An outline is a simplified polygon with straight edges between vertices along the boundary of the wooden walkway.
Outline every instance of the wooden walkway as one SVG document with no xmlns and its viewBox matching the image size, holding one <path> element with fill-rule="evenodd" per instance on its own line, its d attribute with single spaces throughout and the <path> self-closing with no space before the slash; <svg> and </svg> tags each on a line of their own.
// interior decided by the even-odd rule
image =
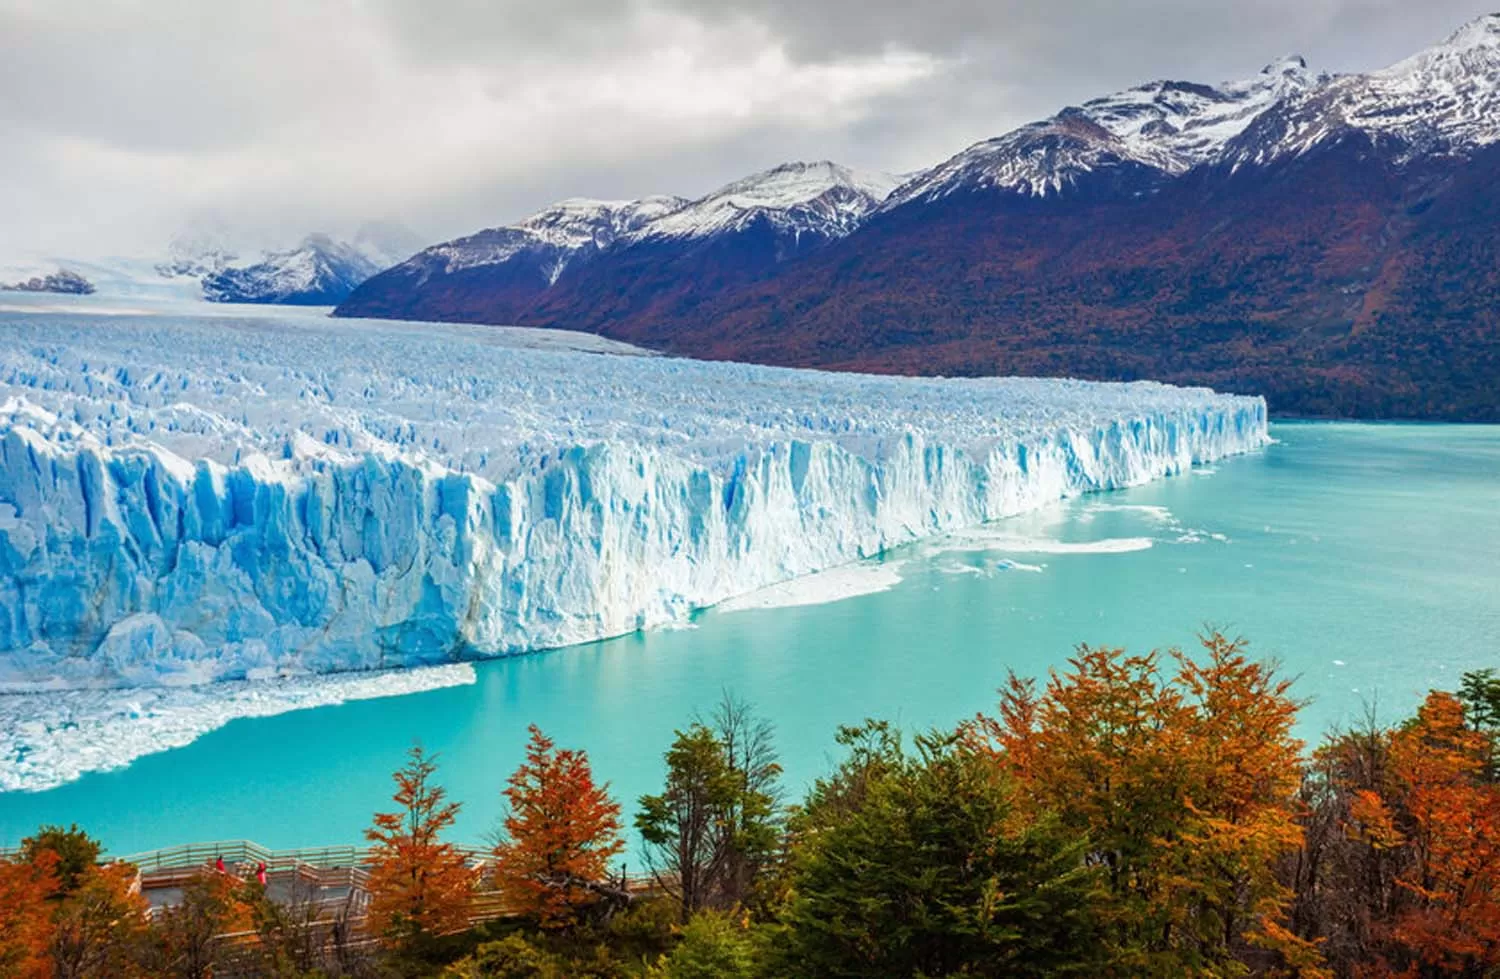
<svg viewBox="0 0 1500 979">
<path fill-rule="evenodd" d="M 368 847 L 350 846 L 273 850 L 247 840 L 227 840 L 178 846 L 128 855 L 119 860 L 138 870 L 132 889 L 148 899 L 148 915 L 155 918 L 181 902 L 184 889 L 197 875 L 216 873 L 221 858 L 227 873 L 241 880 L 251 880 L 262 863 L 266 867 L 268 896 L 294 910 L 292 920 L 314 946 L 341 961 L 343 956 L 366 954 L 380 942 L 366 927 L 370 899 L 369 874 L 373 851 Z M 456 847 L 476 874 L 477 885 L 470 899 L 469 927 L 518 914 L 485 873 L 492 854 L 487 848 Z M 261 936 L 254 931 L 219 934 L 225 979 L 260 976 Z M 635 896 L 659 893 L 657 881 L 648 877 L 627 877 L 614 881 Z M 19 851 L 10 851 L 2 856 L 19 857 Z"/>
<path fill-rule="evenodd" d="M 267 868 L 267 892 L 278 901 L 317 905 L 322 917 L 345 921 L 361 932 L 369 901 L 369 868 L 372 861 L 371 847 L 350 846 L 273 850 L 246 839 L 181 845 L 121 857 L 139 871 L 140 892 L 147 897 L 154 915 L 180 901 L 183 887 L 198 874 L 215 871 L 218 859 L 222 859 L 229 874 L 248 880 L 262 863 Z M 488 848 L 455 847 L 479 876 L 480 883 L 472 896 L 470 920 L 472 925 L 516 914 L 483 873 L 492 857 Z M 658 886 L 652 877 L 627 877 L 621 882 L 628 891 L 642 895 L 655 892 Z"/>
</svg>

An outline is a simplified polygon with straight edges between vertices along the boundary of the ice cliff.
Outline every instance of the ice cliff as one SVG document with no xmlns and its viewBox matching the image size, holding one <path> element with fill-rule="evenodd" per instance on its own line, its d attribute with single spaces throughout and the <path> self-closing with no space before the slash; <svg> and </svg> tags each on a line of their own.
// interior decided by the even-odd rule
<svg viewBox="0 0 1500 979">
<path fill-rule="evenodd" d="M 176 683 L 425 664 L 559 646 L 681 620 L 696 608 L 916 540 L 1024 511 L 1063 496 L 1136 484 L 1266 443 L 1264 401 L 1167 386 L 1024 379 L 921 379 L 822 373 L 650 357 L 582 336 L 559 341 L 537 332 L 323 320 L 12 316 L 0 325 L 0 691 Z"/>
</svg>

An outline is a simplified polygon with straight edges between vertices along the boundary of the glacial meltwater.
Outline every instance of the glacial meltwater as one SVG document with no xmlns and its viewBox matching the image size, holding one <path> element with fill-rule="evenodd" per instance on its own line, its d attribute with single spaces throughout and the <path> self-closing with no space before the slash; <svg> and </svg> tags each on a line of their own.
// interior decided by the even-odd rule
<svg viewBox="0 0 1500 979">
<path fill-rule="evenodd" d="M 1090 496 L 777 589 L 699 615 L 691 628 L 646 633 L 535 655 L 477 663 L 475 683 L 232 722 L 190 744 L 46 791 L 0 793 L 0 847 L 45 822 L 78 822 L 118 854 L 182 842 L 249 837 L 275 848 L 353 842 L 390 796 L 390 774 L 414 741 L 440 754 L 441 780 L 464 806 L 456 836 L 479 843 L 500 817 L 500 785 L 520 760 L 528 723 L 537 723 L 562 745 L 584 748 L 629 815 L 636 797 L 656 787 L 671 734 L 731 690 L 774 722 L 790 797 L 831 765 L 836 725 L 882 716 L 911 729 L 947 724 L 990 707 L 1007 670 L 1036 675 L 1063 664 L 1077 642 L 1147 648 L 1189 645 L 1207 624 L 1250 638 L 1258 655 L 1278 659 L 1307 702 L 1300 731 L 1309 740 L 1372 709 L 1387 722 L 1410 710 L 1428 687 L 1453 687 L 1463 670 L 1500 665 L 1500 428 L 1398 425 L 1279 424 L 1270 448 L 1138 488 Z"/>
</svg>

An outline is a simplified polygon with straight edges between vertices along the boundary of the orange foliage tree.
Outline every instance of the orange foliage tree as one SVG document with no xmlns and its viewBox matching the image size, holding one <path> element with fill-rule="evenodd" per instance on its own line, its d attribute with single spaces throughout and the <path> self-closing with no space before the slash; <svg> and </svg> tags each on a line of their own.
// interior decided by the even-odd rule
<svg viewBox="0 0 1500 979">
<path fill-rule="evenodd" d="M 1136 974 L 1229 975 L 1268 948 L 1287 966 L 1308 976 L 1321 974 L 1317 951 L 1281 923 L 1291 893 L 1276 877 L 1276 862 L 1302 842 L 1296 799 L 1300 781 L 1302 743 L 1290 735 L 1298 707 L 1272 665 L 1249 659 L 1244 642 L 1213 633 L 1203 636 L 1201 662 L 1179 652 L 1131 655 L 1120 649 L 1080 647 L 1065 672 L 1053 672 L 1044 690 L 1013 675 L 1002 693 L 997 717 L 977 717 L 970 731 L 1015 781 L 1034 815 L 1052 813 L 1091 842 L 1087 861 L 1100 867 L 1109 889 L 1120 967 Z"/>
<path fill-rule="evenodd" d="M 532 724 L 525 761 L 510 778 L 504 793 L 510 808 L 503 825 L 505 835 L 495 848 L 497 884 L 518 909 L 537 918 L 545 928 L 572 924 L 581 908 L 591 905 L 613 891 L 605 886 L 610 861 L 622 851 L 620 806 L 609 798 L 607 787 L 595 785 L 587 756 L 583 751 L 555 748 L 555 743 Z"/>
<path fill-rule="evenodd" d="M 137 875 L 134 867 L 125 863 L 92 866 L 80 875 L 72 892 L 63 899 L 54 916 L 55 925 L 51 945 L 55 979 L 91 979 L 98 976 L 124 977 L 143 974 L 137 965 L 146 938 L 148 901 L 133 886 Z"/>
<path fill-rule="evenodd" d="M 52 976 L 50 949 L 53 931 L 51 898 L 59 888 L 56 854 L 48 851 L 34 861 L 0 860 L 0 976 L 4 979 L 48 979 Z"/>
<path fill-rule="evenodd" d="M 461 805 L 446 801 L 446 791 L 433 782 L 437 762 L 419 747 L 411 748 L 407 764 L 392 775 L 398 788 L 392 797 L 399 808 L 395 812 L 375 814 L 374 825 L 364 834 L 372 843 L 368 921 L 372 930 L 399 947 L 409 948 L 429 938 L 455 932 L 467 926 L 474 878 L 462 854 L 439 837 L 454 822 Z"/>
<path fill-rule="evenodd" d="M 1463 705 L 1451 694 L 1436 692 L 1429 695 L 1414 720 L 1390 733 L 1387 779 L 1384 792 L 1364 791 L 1357 793 L 1350 822 L 1362 841 L 1375 850 L 1402 850 L 1401 868 L 1394 877 L 1396 892 L 1389 915 L 1372 930 L 1383 951 L 1374 973 L 1408 976 L 1490 976 L 1500 969 L 1500 787 L 1486 777 L 1493 749 L 1490 735 L 1466 725 Z"/>
</svg>

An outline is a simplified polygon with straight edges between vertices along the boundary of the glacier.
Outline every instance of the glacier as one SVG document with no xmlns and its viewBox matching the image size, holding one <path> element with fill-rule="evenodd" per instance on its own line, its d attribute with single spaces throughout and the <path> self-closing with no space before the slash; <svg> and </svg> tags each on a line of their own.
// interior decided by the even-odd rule
<svg viewBox="0 0 1500 979">
<path fill-rule="evenodd" d="M 1265 401 L 1145 382 L 1118 384 L 1019 378 L 941 379 L 835 374 L 650 356 L 610 341 L 521 330 L 329 319 L 272 313 L 260 317 L 5 315 L 0 324 L 0 691 L 11 693 L 148 686 L 167 687 L 448 663 L 557 647 L 684 621 L 696 610 L 800 576 L 848 564 L 904 544 L 987 523 L 1071 495 L 1134 485 L 1266 444 Z"/>
</svg>

